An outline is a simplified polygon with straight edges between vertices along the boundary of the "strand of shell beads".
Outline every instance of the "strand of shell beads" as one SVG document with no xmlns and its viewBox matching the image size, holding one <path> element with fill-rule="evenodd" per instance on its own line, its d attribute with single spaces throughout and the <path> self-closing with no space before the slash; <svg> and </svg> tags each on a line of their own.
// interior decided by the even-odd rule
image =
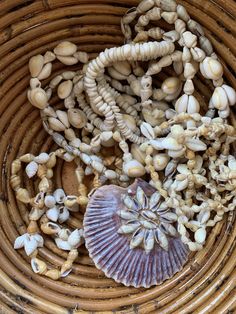
<svg viewBox="0 0 236 314">
<path fill-rule="evenodd" d="M 52 185 L 53 169 L 56 165 L 58 157 L 67 160 L 67 152 L 61 148 L 49 154 L 45 153 L 35 156 L 32 154 L 26 154 L 13 161 L 11 167 L 11 174 L 10 183 L 16 194 L 17 200 L 23 203 L 31 206 L 31 210 L 28 216 L 29 222 L 26 233 L 16 238 L 14 245 L 15 249 L 24 248 L 26 253 L 31 259 L 31 267 L 34 272 L 45 276 L 55 280 L 68 275 L 72 270 L 73 263 L 78 256 L 78 252 L 77 248 L 84 242 L 83 233 L 83 229 L 76 229 L 72 231 L 61 224 L 68 220 L 70 216 L 70 212 L 77 212 L 79 209 L 79 204 L 83 206 L 86 202 L 84 194 L 78 197 L 71 195 L 66 195 L 63 189 L 59 188 L 52 192 Z M 44 241 L 42 234 L 50 235 L 54 240 L 57 247 L 62 250 L 69 251 L 66 261 L 62 265 L 60 269 L 50 267 L 43 261 L 36 257 L 39 253 L 37 248 L 43 247 Z M 28 178 L 32 178 L 36 175 L 40 180 L 38 187 L 39 191 L 35 197 L 30 197 L 28 190 L 22 187 L 22 183 L 20 175 L 22 168 L 22 163 L 26 163 L 25 171 Z"/>
</svg>

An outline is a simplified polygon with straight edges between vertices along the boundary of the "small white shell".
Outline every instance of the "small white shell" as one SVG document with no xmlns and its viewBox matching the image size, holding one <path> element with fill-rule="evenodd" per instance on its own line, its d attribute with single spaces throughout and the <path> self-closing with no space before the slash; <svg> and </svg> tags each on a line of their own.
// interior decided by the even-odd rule
<svg viewBox="0 0 236 314">
<path fill-rule="evenodd" d="M 188 104 L 187 113 L 190 114 L 199 113 L 200 109 L 200 105 L 198 101 L 194 96 L 190 95 L 188 100 Z"/>
<path fill-rule="evenodd" d="M 230 106 L 234 106 L 236 103 L 236 94 L 235 90 L 231 87 L 225 84 L 223 85 L 222 86 L 222 87 L 227 95 L 229 103 Z"/>
<path fill-rule="evenodd" d="M 59 214 L 59 209 L 57 207 L 54 207 L 50 208 L 48 211 L 47 209 L 46 215 L 48 218 L 50 220 L 54 222 L 56 222 L 58 220 Z"/>
<path fill-rule="evenodd" d="M 64 200 L 66 196 L 64 190 L 59 188 L 60 189 L 56 189 L 53 194 L 53 195 L 56 201 L 56 203 L 61 204 L 63 204 Z"/>
<path fill-rule="evenodd" d="M 124 173 L 130 177 L 140 177 L 144 175 L 146 171 L 144 167 L 141 163 L 134 159 L 123 163 L 123 169 Z"/>
<path fill-rule="evenodd" d="M 162 14 L 161 12 L 161 16 L 167 23 L 171 24 L 174 24 L 178 17 L 177 13 L 175 12 L 163 12 Z"/>
<path fill-rule="evenodd" d="M 114 79 L 119 81 L 120 80 L 126 80 L 127 78 L 127 76 L 123 74 L 118 71 L 113 67 L 108 67 L 107 70 L 110 76 Z"/>
<path fill-rule="evenodd" d="M 205 228 L 201 228 L 197 230 L 194 235 L 195 241 L 200 244 L 203 244 L 205 242 L 206 238 L 206 230 Z"/>
<path fill-rule="evenodd" d="M 87 118 L 85 114 L 82 110 L 75 108 L 70 108 L 68 111 L 68 117 L 70 124 L 76 128 L 83 128 L 87 122 Z"/>
<path fill-rule="evenodd" d="M 165 78 L 164 82 L 163 82 L 161 87 L 163 92 L 169 95 L 172 94 L 176 93 L 177 92 L 179 88 L 181 83 L 179 79 L 180 78 L 174 77 L 170 77 L 166 79 Z"/>
<path fill-rule="evenodd" d="M 212 103 L 216 109 L 221 110 L 225 110 L 227 108 L 228 104 L 228 99 L 227 95 L 225 91 L 222 87 L 216 87 L 213 94 L 211 99 L 212 101 Z"/>
<path fill-rule="evenodd" d="M 37 241 L 36 240 L 32 235 L 30 238 L 29 236 L 29 238 L 25 240 L 24 244 L 24 248 L 27 255 L 28 256 L 30 255 L 37 249 L 38 245 Z"/>
<path fill-rule="evenodd" d="M 126 61 L 123 61 L 119 62 L 115 62 L 113 65 L 114 69 L 120 73 L 125 76 L 127 76 L 131 74 L 131 65 Z"/>
<path fill-rule="evenodd" d="M 67 241 L 69 236 L 71 233 L 71 231 L 69 230 L 70 229 L 64 228 L 60 230 L 58 234 L 59 238 L 65 241 Z"/>
<path fill-rule="evenodd" d="M 44 201 L 45 206 L 49 208 L 51 208 L 55 206 L 56 202 L 55 198 L 53 197 L 55 196 L 50 195 L 46 195 Z"/>
<path fill-rule="evenodd" d="M 220 118 L 225 119 L 229 117 L 230 113 L 230 107 L 227 105 L 226 109 L 222 110 L 219 110 L 218 113 Z"/>
<path fill-rule="evenodd" d="M 168 155 L 172 158 L 176 158 L 183 157 L 185 152 L 185 148 L 182 148 L 178 150 L 168 150 Z"/>
<path fill-rule="evenodd" d="M 25 170 L 28 177 L 31 178 L 37 173 L 38 168 L 38 164 L 34 161 L 30 162 L 26 167 Z"/>
<path fill-rule="evenodd" d="M 83 238 L 81 237 L 81 233 L 79 229 L 77 229 L 73 231 L 69 236 L 67 242 L 68 240 L 68 243 L 72 246 L 70 247 L 76 248 L 83 242 Z"/>
<path fill-rule="evenodd" d="M 45 64 L 51 62 L 53 62 L 56 58 L 55 54 L 50 51 L 47 51 L 44 56 L 44 62 Z"/>
<path fill-rule="evenodd" d="M 62 223 L 68 220 L 70 215 L 69 210 L 64 206 L 60 208 L 59 207 L 60 212 L 58 220 L 60 224 L 61 223 Z"/>
<path fill-rule="evenodd" d="M 156 170 L 159 171 L 164 170 L 167 165 L 169 161 L 169 159 L 170 159 L 168 155 L 163 153 L 164 154 L 156 154 L 153 158 L 153 164 Z"/>
<path fill-rule="evenodd" d="M 220 62 L 217 60 L 211 57 L 206 57 L 202 63 L 200 64 L 200 68 L 202 75 L 206 78 L 214 80 L 217 80 L 221 78 L 223 74 L 223 68 Z"/>
<path fill-rule="evenodd" d="M 179 40 L 180 36 L 178 32 L 174 30 L 167 32 L 163 34 L 163 39 L 166 41 L 175 42 Z"/>
<path fill-rule="evenodd" d="M 106 170 L 104 174 L 106 178 L 108 178 L 110 180 L 116 179 L 118 176 L 116 172 L 112 170 Z"/>
<path fill-rule="evenodd" d="M 88 55 L 86 52 L 78 51 L 72 55 L 80 62 L 86 64 L 88 63 L 89 56 Z"/>
<path fill-rule="evenodd" d="M 197 47 L 193 48 L 191 48 L 191 53 L 194 60 L 198 62 L 202 62 L 204 60 L 206 56 L 205 52 L 201 49 Z"/>
<path fill-rule="evenodd" d="M 67 129 L 68 127 L 69 129 L 70 125 L 68 118 L 67 112 L 61 110 L 57 110 L 56 113 L 59 120 L 64 124 Z"/>
<path fill-rule="evenodd" d="M 48 100 L 47 96 L 45 92 L 42 88 L 36 88 L 28 92 L 28 98 L 32 105 L 40 109 L 42 109 L 46 108 L 48 104 Z"/>
<path fill-rule="evenodd" d="M 77 46 L 74 44 L 68 41 L 63 41 L 54 48 L 54 52 L 56 55 L 63 56 L 69 56 L 73 55 L 76 51 L 77 50 Z"/>
<path fill-rule="evenodd" d="M 193 79 L 197 71 L 197 70 L 194 65 L 194 64 L 187 62 L 184 67 L 184 75 L 185 79 Z"/>
<path fill-rule="evenodd" d="M 38 55 L 31 57 L 29 61 L 29 70 L 32 77 L 37 77 L 40 73 L 43 67 L 44 63 L 44 57 L 42 55 L 38 54 Z"/>
<path fill-rule="evenodd" d="M 75 158 L 75 156 L 71 154 L 70 155 L 67 151 L 63 156 L 63 158 L 66 162 L 70 162 L 74 160 Z"/>
<path fill-rule="evenodd" d="M 142 134 L 147 138 L 151 140 L 155 138 L 155 134 L 153 129 L 151 125 L 145 122 L 143 122 L 140 127 Z"/>
<path fill-rule="evenodd" d="M 64 131 L 66 128 L 64 124 L 59 120 L 55 118 L 51 117 L 49 117 L 48 120 L 49 125 L 51 129 L 55 131 L 60 132 Z"/>
<path fill-rule="evenodd" d="M 198 139 L 191 138 L 191 139 L 186 140 L 186 143 L 185 143 L 187 147 L 191 150 L 196 151 L 205 151 L 207 149 L 207 145 L 202 141 Z"/>
<path fill-rule="evenodd" d="M 172 150 L 176 150 L 177 151 L 181 149 L 182 149 L 182 145 L 179 144 L 175 139 L 171 137 L 166 137 L 168 138 L 164 138 L 162 142 L 162 145 L 164 149 Z"/>
<path fill-rule="evenodd" d="M 78 63 L 78 59 L 74 57 L 61 56 L 57 56 L 57 59 L 61 62 L 66 65 L 73 65 Z"/>
<path fill-rule="evenodd" d="M 73 86 L 73 84 L 71 80 L 67 80 L 63 82 L 59 85 L 57 90 L 58 96 L 60 99 L 64 99 L 68 97 L 70 94 L 72 90 Z"/>
<path fill-rule="evenodd" d="M 63 240 L 59 238 L 55 238 L 55 241 L 58 248 L 62 250 L 69 251 L 70 251 L 72 247 L 71 246 L 68 242 Z"/>
<path fill-rule="evenodd" d="M 183 95 L 176 101 L 175 105 L 175 109 L 177 113 L 187 112 L 185 111 L 187 111 L 188 101 L 188 95 L 185 94 Z"/>
<path fill-rule="evenodd" d="M 25 246 L 24 245 L 25 240 L 27 240 L 29 236 L 27 233 L 22 235 L 18 237 L 17 237 L 14 243 L 14 249 L 19 249 Z"/>
<path fill-rule="evenodd" d="M 48 63 L 46 64 L 45 64 L 40 73 L 38 76 L 39 81 L 40 80 L 43 80 L 47 78 L 51 75 L 52 67 L 52 63 Z"/>
<path fill-rule="evenodd" d="M 195 89 L 194 86 L 193 81 L 191 79 L 187 79 L 184 85 L 183 89 L 184 93 L 188 95 L 192 95 L 193 94 Z"/>
<path fill-rule="evenodd" d="M 37 156 L 34 158 L 34 161 L 40 164 L 43 164 L 48 162 L 50 157 L 49 158 L 49 154 L 42 152 L 44 153 L 41 153 Z"/>
<path fill-rule="evenodd" d="M 189 22 L 187 21 L 191 18 L 190 17 L 187 12 L 184 6 L 180 5 L 177 5 L 177 11 L 178 17 L 182 20 L 186 22 Z"/>
<path fill-rule="evenodd" d="M 197 36 L 193 34 L 189 31 L 187 31 L 183 33 L 182 36 L 184 43 L 184 45 L 188 48 L 192 48 L 196 47 L 197 43 Z"/>
</svg>

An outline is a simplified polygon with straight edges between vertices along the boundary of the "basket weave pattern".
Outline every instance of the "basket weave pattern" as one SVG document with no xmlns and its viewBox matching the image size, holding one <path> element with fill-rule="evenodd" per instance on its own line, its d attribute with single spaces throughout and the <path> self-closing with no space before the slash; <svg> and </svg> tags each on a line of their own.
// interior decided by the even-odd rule
<svg viewBox="0 0 236 314">
<path fill-rule="evenodd" d="M 38 0 L 34 1 L 22 0 L 1 0 L 0 5 L 0 95 L 1 99 L 0 112 L 1 116 L 0 133 L 0 163 L 1 167 L 0 196 L 0 313 L 60 313 L 105 313 L 228 313 L 236 309 L 236 269 L 236 223 L 234 214 L 229 215 L 213 229 L 203 250 L 191 256 L 189 261 L 182 271 L 160 286 L 144 289 L 139 289 L 124 287 L 105 277 L 103 273 L 95 268 L 84 247 L 79 249 L 79 257 L 73 268 L 71 275 L 56 282 L 33 273 L 29 261 L 23 251 L 15 251 L 12 246 L 17 235 L 25 233 L 28 222 L 28 208 L 16 200 L 9 184 L 10 164 L 18 156 L 30 152 L 36 155 L 43 151 L 49 152 L 57 147 L 43 129 L 38 110 L 34 109 L 27 100 L 26 93 L 29 81 L 28 61 L 31 56 L 51 50 L 63 39 L 71 41 L 78 45 L 81 50 L 91 53 L 91 57 L 101 50 L 124 43 L 120 28 L 120 18 L 128 8 L 137 5 L 137 0 Z M 236 46 L 235 42 L 236 24 L 236 2 L 232 0 L 179 0 L 178 2 L 186 7 L 191 17 L 203 25 L 207 36 L 211 41 L 225 68 L 225 80 L 236 89 L 236 81 L 234 77 L 236 70 Z M 49 238 L 39 253 L 40 258 L 50 264 L 61 266 L 66 257 Z M 55 186 L 64 186 L 68 180 L 63 176 L 64 167 L 62 162 L 57 165 L 55 180 Z M 211 87 L 199 81 L 196 87 L 207 103 L 212 92 Z M 68 225 L 74 228 L 82 226 L 83 214 L 77 213 L 69 220 Z M 23 178 L 25 186 L 34 194 L 37 186 Z M 56 61 L 53 67 L 53 75 L 61 71 L 63 65 Z M 236 126 L 235 118 L 232 113 L 231 122 Z M 51 103 L 56 106 L 58 99 L 54 98 Z"/>
</svg>

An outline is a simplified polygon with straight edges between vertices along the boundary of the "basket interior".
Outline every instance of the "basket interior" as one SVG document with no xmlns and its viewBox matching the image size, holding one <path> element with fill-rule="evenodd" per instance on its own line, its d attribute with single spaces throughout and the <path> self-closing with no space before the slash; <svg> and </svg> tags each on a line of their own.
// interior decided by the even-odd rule
<svg viewBox="0 0 236 314">
<path fill-rule="evenodd" d="M 189 261 L 181 272 L 159 286 L 148 289 L 138 289 L 126 287 L 106 278 L 102 272 L 96 269 L 83 246 L 79 248 L 79 257 L 73 268 L 73 273 L 59 281 L 53 281 L 32 272 L 29 260 L 22 250 L 16 252 L 12 246 L 17 235 L 25 233 L 28 222 L 28 208 L 16 200 L 15 195 L 9 185 L 10 167 L 12 161 L 18 156 L 30 152 L 36 155 L 42 151 L 49 152 L 57 147 L 43 129 L 38 109 L 33 108 L 27 99 L 26 92 L 29 82 L 28 61 L 31 56 L 51 50 L 63 39 L 76 43 L 82 51 L 89 52 L 91 58 L 104 48 L 122 44 L 124 40 L 120 28 L 120 19 L 127 9 L 138 4 L 137 0 L 29 0 L 3 0 L 0 4 L 0 94 L 1 98 L 0 111 L 1 117 L 0 132 L 0 161 L 2 177 L 0 183 L 0 248 L 0 313 L 78 313 L 82 312 L 123 313 L 225 313 L 236 308 L 235 280 L 236 250 L 235 241 L 236 231 L 235 214 L 230 214 L 213 229 L 203 250 L 191 256 Z M 236 24 L 236 4 L 234 0 L 180 0 L 176 2 L 185 6 L 191 17 L 203 25 L 207 36 L 211 41 L 225 68 L 225 79 L 232 87 L 236 88 L 235 74 L 236 70 L 236 46 L 235 42 Z M 55 186 L 63 186 L 70 194 L 77 189 L 73 177 L 73 164 L 65 165 L 61 160 L 56 167 Z M 44 248 L 40 249 L 39 256 L 48 263 L 60 266 L 66 258 L 66 253 L 62 253 L 51 240 L 47 238 Z M 208 103 L 213 87 L 202 81 L 196 80 L 197 91 L 202 103 Z M 83 215 L 75 212 L 68 223 L 73 228 L 82 226 Z M 36 186 L 24 177 L 24 185 L 34 194 Z M 53 75 L 62 71 L 63 65 L 58 62 L 53 63 Z M 53 98 L 52 105 L 60 107 L 59 99 Z M 233 113 L 230 119 L 235 126 L 235 117 Z"/>
</svg>

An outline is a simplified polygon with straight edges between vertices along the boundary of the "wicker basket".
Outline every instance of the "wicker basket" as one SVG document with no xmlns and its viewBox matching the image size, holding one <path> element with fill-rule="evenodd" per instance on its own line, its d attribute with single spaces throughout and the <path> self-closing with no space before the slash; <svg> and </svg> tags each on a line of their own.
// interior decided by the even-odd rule
<svg viewBox="0 0 236 314">
<path fill-rule="evenodd" d="M 80 248 L 80 254 L 71 275 L 57 282 L 33 273 L 28 259 L 22 250 L 16 252 L 13 247 L 15 237 L 26 232 L 28 208 L 16 201 L 14 193 L 9 186 L 10 164 L 18 156 L 30 151 L 35 154 L 53 149 L 55 145 L 43 129 L 38 111 L 27 102 L 26 91 L 29 80 L 27 63 L 30 57 L 38 53 L 42 53 L 58 44 L 63 39 L 69 39 L 93 55 L 106 47 L 122 44 L 123 38 L 120 29 L 120 18 L 129 7 L 137 5 L 137 0 L 1 0 L 0 5 L 0 73 L 1 83 L 0 90 L 1 102 L 0 109 L 1 115 L 0 160 L 2 177 L 1 181 L 0 214 L 0 313 L 55 313 L 59 314 L 74 313 L 178 313 L 232 313 L 236 308 L 236 269 L 236 245 L 235 241 L 236 231 L 235 215 L 229 215 L 213 229 L 203 250 L 192 256 L 182 271 L 161 285 L 147 289 L 136 289 L 117 284 L 112 280 L 104 277 L 103 273 L 97 270 L 88 256 L 84 247 Z M 236 70 L 236 43 L 235 39 L 236 27 L 236 2 L 232 0 L 177 0 L 181 4 L 185 5 L 191 16 L 204 26 L 207 35 L 225 66 L 225 78 L 236 89 L 234 74 Z M 58 266 L 62 264 L 66 256 L 48 239 L 39 254 L 41 259 Z M 61 163 L 57 167 L 56 184 L 66 187 L 70 181 L 73 165 L 66 166 Z M 207 101 L 212 90 L 205 84 L 198 82 L 197 88 Z M 81 227 L 83 216 L 80 214 L 69 220 L 69 226 Z M 36 187 L 24 178 L 26 187 L 32 191 Z M 60 71 L 61 64 L 55 63 L 54 72 Z"/>
</svg>

